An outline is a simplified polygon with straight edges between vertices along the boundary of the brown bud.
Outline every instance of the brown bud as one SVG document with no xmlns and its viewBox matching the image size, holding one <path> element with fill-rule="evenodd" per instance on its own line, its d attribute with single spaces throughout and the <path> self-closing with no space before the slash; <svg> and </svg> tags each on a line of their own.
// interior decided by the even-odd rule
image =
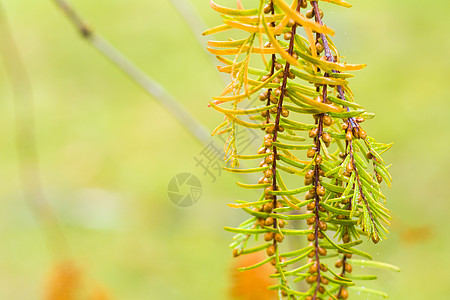
<svg viewBox="0 0 450 300">
<path fill-rule="evenodd" d="M 319 165 L 322 163 L 322 157 L 320 154 L 316 156 L 315 161 L 316 164 Z"/>
<path fill-rule="evenodd" d="M 377 244 L 379 242 L 379 238 L 377 234 L 376 236 L 375 232 L 372 236 L 372 239 L 373 243 Z"/>
<path fill-rule="evenodd" d="M 346 167 L 346 171 L 349 173 L 350 173 L 354 170 L 353 163 L 351 162 L 349 162 Z"/>
<path fill-rule="evenodd" d="M 291 27 L 295 25 L 295 21 L 293 19 L 289 19 L 288 23 L 287 24 L 288 27 Z"/>
<path fill-rule="evenodd" d="M 308 209 L 306 210 L 313 211 L 315 208 L 315 202 L 312 202 L 308 204 L 306 208 Z"/>
<path fill-rule="evenodd" d="M 274 266 L 278 263 L 277 262 L 276 258 L 272 258 L 270 261 L 273 266 Z"/>
<path fill-rule="evenodd" d="M 318 233 L 318 237 L 319 239 L 323 239 L 325 237 L 323 233 L 320 231 Z"/>
<path fill-rule="evenodd" d="M 342 125 L 342 129 L 345 130 L 349 129 L 348 128 L 348 123 L 343 123 Z"/>
<path fill-rule="evenodd" d="M 347 141 L 351 141 L 353 139 L 353 135 L 351 131 L 349 131 L 351 130 L 347 131 L 346 135 L 346 139 Z"/>
<path fill-rule="evenodd" d="M 274 125 L 269 125 L 271 126 L 266 127 L 265 132 L 268 133 L 273 133 L 275 129 Z"/>
<path fill-rule="evenodd" d="M 356 120 L 358 123 L 361 123 L 365 121 L 366 120 L 362 117 L 357 117 Z"/>
<path fill-rule="evenodd" d="M 273 172 L 272 169 L 267 169 L 264 173 L 265 177 L 270 178 L 273 176 Z"/>
<path fill-rule="evenodd" d="M 308 226 L 309 225 L 313 225 L 315 222 L 315 216 L 313 216 L 311 217 L 306 220 Z"/>
<path fill-rule="evenodd" d="M 272 217 L 267 217 L 269 218 L 265 219 L 265 226 L 272 226 L 274 223 L 274 218 Z"/>
<path fill-rule="evenodd" d="M 367 134 L 365 130 L 361 129 L 360 129 L 359 133 L 359 137 L 362 139 L 366 139 L 367 138 Z"/>
<path fill-rule="evenodd" d="M 319 54 L 323 52 L 324 51 L 324 47 L 321 43 L 317 42 L 319 43 L 316 43 L 316 49 Z"/>
<path fill-rule="evenodd" d="M 342 260 L 338 260 L 335 264 L 336 269 L 337 268 L 341 268 L 343 265 L 343 261 Z"/>
<path fill-rule="evenodd" d="M 321 271 L 325 272 L 329 270 L 328 269 L 324 264 L 320 264 L 320 267 Z"/>
<path fill-rule="evenodd" d="M 349 259 L 353 258 L 352 257 L 352 254 L 348 253 L 345 253 L 344 256 Z"/>
<path fill-rule="evenodd" d="M 309 190 L 305 195 L 305 200 L 315 199 L 313 198 L 315 198 L 315 196 L 312 192 L 311 194 Z"/>
<path fill-rule="evenodd" d="M 281 96 L 281 90 L 279 87 L 275 89 L 273 93 L 276 98 L 277 96 L 277 98 Z"/>
<path fill-rule="evenodd" d="M 266 149 L 268 148 L 263 147 L 259 149 L 257 153 L 258 154 L 262 154 L 266 153 Z"/>
<path fill-rule="evenodd" d="M 266 91 L 264 92 L 263 92 L 259 95 L 259 99 L 260 101 L 264 101 L 267 100 L 268 96 L 268 92 Z"/>
<path fill-rule="evenodd" d="M 270 213 L 273 209 L 273 203 L 271 202 L 267 203 L 265 203 L 263 207 L 263 208 L 266 213 Z"/>
<path fill-rule="evenodd" d="M 310 274 L 313 274 L 317 272 L 318 270 L 317 263 L 314 263 L 314 264 L 310 266 L 309 271 Z"/>
<path fill-rule="evenodd" d="M 273 191 L 273 186 L 271 185 L 267 187 L 264 189 L 264 191 L 267 195 L 268 194 L 272 191 Z"/>
<path fill-rule="evenodd" d="M 330 134 L 326 132 L 325 131 L 322 135 L 322 140 L 326 143 L 330 143 L 332 139 Z"/>
<path fill-rule="evenodd" d="M 309 137 L 311 138 L 315 138 L 318 134 L 318 128 L 314 128 L 310 130 L 309 133 Z"/>
<path fill-rule="evenodd" d="M 308 276 L 306 280 L 308 283 L 312 283 L 316 282 L 317 278 L 317 276 L 313 275 L 309 276 Z"/>
<path fill-rule="evenodd" d="M 348 263 L 346 263 L 345 266 L 345 270 L 347 273 L 351 273 L 352 271 L 352 266 Z"/>
<path fill-rule="evenodd" d="M 325 221 L 321 220 L 319 220 L 319 227 L 322 231 L 326 231 L 327 229 L 327 223 Z"/>
<path fill-rule="evenodd" d="M 312 184 L 313 180 L 312 178 L 305 178 L 304 184 L 307 185 L 308 185 Z"/>
<path fill-rule="evenodd" d="M 286 40 L 290 40 L 292 37 L 292 36 L 291 32 L 286 32 L 284 35 L 284 39 Z"/>
<path fill-rule="evenodd" d="M 323 186 L 319 185 L 318 185 L 316 189 L 317 195 L 322 196 L 326 195 L 325 194 L 325 188 Z"/>
<path fill-rule="evenodd" d="M 349 295 L 347 290 L 346 289 L 342 289 L 339 295 L 339 298 L 342 299 L 348 299 Z"/>
<path fill-rule="evenodd" d="M 263 183 L 267 183 L 265 184 L 269 183 L 273 183 L 272 182 L 271 178 L 266 177 L 262 177 L 265 179 L 263 179 Z"/>
<path fill-rule="evenodd" d="M 293 74 L 290 70 L 288 73 L 288 78 L 292 80 L 292 79 L 296 79 L 295 78 L 294 72 Z"/>
<path fill-rule="evenodd" d="M 319 206 L 319 211 L 322 212 L 326 212 L 327 211 L 323 206 Z"/>
<path fill-rule="evenodd" d="M 311 251 L 308 255 L 309 258 L 311 258 L 315 257 L 315 251 L 313 251 L 315 250 Z"/>
<path fill-rule="evenodd" d="M 288 117 L 289 115 L 289 110 L 285 108 L 282 108 L 281 115 L 284 117 Z"/>
<path fill-rule="evenodd" d="M 310 242 L 315 240 L 315 236 L 314 233 L 309 233 L 307 236 L 307 240 L 310 241 Z"/>
<path fill-rule="evenodd" d="M 373 159 L 373 157 L 372 153 L 368 152 L 366 154 L 367 159 L 370 159 L 368 160 Z"/>
<path fill-rule="evenodd" d="M 304 8 L 308 7 L 306 6 L 308 5 L 306 0 L 301 0 L 300 7 L 304 9 Z"/>
<path fill-rule="evenodd" d="M 277 104 L 278 103 L 278 99 L 272 94 L 270 96 L 270 102 L 273 104 Z"/>
<path fill-rule="evenodd" d="M 325 292 L 325 288 L 323 286 L 319 286 L 318 291 L 321 295 L 322 294 Z M 316 300 L 321 299 L 318 297 L 316 297 Z"/>
<path fill-rule="evenodd" d="M 308 158 L 312 158 L 314 157 L 316 153 L 316 149 L 314 148 L 312 148 L 307 151 L 307 156 Z"/>
<path fill-rule="evenodd" d="M 276 251 L 276 249 L 275 245 L 270 245 L 266 250 L 267 255 L 270 256 L 274 255 Z"/>
<path fill-rule="evenodd" d="M 280 219 L 279 221 L 278 219 L 278 225 L 280 228 L 284 228 L 286 224 L 286 221 Z"/>
<path fill-rule="evenodd" d="M 270 155 L 269 155 L 265 158 L 265 162 L 268 164 L 272 164 L 274 160 L 274 155 L 272 154 Z"/>
<path fill-rule="evenodd" d="M 356 138 L 360 138 L 359 133 L 360 135 L 359 131 L 359 128 L 355 127 L 353 129 L 353 136 Z"/>
<path fill-rule="evenodd" d="M 264 239 L 266 241 L 271 241 L 274 237 L 274 233 L 272 232 L 267 232 L 266 234 L 265 232 Z"/>
<path fill-rule="evenodd" d="M 326 126 L 331 126 L 332 124 L 332 118 L 328 115 L 324 115 L 323 118 L 323 124 Z"/>
<path fill-rule="evenodd" d="M 343 235 L 342 240 L 344 243 L 349 243 L 350 241 L 350 237 L 348 233 L 347 233 Z"/>
<path fill-rule="evenodd" d="M 263 10 L 265 14 L 269 14 L 272 10 L 272 2 L 270 2 L 270 3 L 264 6 Z"/>
<path fill-rule="evenodd" d="M 325 256 L 327 254 L 327 250 L 325 248 L 319 247 L 318 250 L 319 255 L 321 256 Z"/>
<path fill-rule="evenodd" d="M 272 140 L 265 140 L 264 143 L 265 147 L 269 148 L 272 147 Z"/>
<path fill-rule="evenodd" d="M 275 69 L 278 70 L 279 70 L 283 68 L 283 65 L 277 62 L 276 64 L 275 62 Z M 281 94 L 281 90 L 279 88 L 275 89 L 280 91 L 280 95 Z M 275 93 L 276 95 L 276 90 Z"/>
<path fill-rule="evenodd" d="M 305 178 L 313 178 L 314 176 L 314 170 L 312 169 L 310 170 L 308 170 L 305 175 Z"/>
<path fill-rule="evenodd" d="M 305 15 L 308 19 L 312 19 L 314 16 L 314 11 L 315 10 L 311 9 L 307 11 Z"/>
<path fill-rule="evenodd" d="M 280 243 L 283 242 L 284 238 L 284 236 L 279 233 L 276 233 L 274 237 L 275 240 Z"/>
</svg>

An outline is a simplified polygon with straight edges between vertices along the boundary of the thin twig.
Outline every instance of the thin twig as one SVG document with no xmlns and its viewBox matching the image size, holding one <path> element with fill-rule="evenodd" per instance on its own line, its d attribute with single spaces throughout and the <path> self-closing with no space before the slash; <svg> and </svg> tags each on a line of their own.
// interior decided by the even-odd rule
<svg viewBox="0 0 450 300">
<path fill-rule="evenodd" d="M 67 1 L 61 0 L 53 0 L 56 5 L 65 13 L 67 17 L 84 39 L 100 52 L 103 56 L 107 58 L 131 79 L 158 102 L 192 135 L 202 144 L 206 145 L 212 140 L 208 130 L 189 113 L 176 99 L 157 82 L 146 74 L 106 40 L 94 31 L 68 3 Z"/>
<path fill-rule="evenodd" d="M 19 51 L 17 47 L 4 10 L 2 1 L 0 4 L 0 35 L 2 47 L 0 51 L 11 86 L 14 100 L 15 137 L 18 159 L 21 185 L 24 196 L 39 222 L 42 222 L 46 230 L 48 246 L 55 255 L 65 257 L 68 251 L 67 243 L 61 228 L 61 225 L 51 206 L 47 200 L 40 176 L 39 165 L 39 157 L 36 142 L 33 98 L 32 87 L 26 69 Z"/>
</svg>

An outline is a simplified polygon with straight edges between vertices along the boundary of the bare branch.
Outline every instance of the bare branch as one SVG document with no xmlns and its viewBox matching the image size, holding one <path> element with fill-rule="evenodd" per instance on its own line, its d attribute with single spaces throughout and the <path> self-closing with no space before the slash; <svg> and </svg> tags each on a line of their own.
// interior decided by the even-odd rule
<svg viewBox="0 0 450 300">
<path fill-rule="evenodd" d="M 2 46 L 0 51 L 11 86 L 14 99 L 13 103 L 15 115 L 15 136 L 18 159 L 20 171 L 20 179 L 25 199 L 35 214 L 36 218 L 45 226 L 47 237 L 48 246 L 53 253 L 58 256 L 67 256 L 67 243 L 64 235 L 62 231 L 60 223 L 51 206 L 47 200 L 40 176 L 39 165 L 39 157 L 36 142 L 33 98 L 32 87 L 24 63 L 17 47 L 1 2 L 0 3 L 0 38 Z"/>
<path fill-rule="evenodd" d="M 210 132 L 188 112 L 175 98 L 156 81 L 147 75 L 132 62 L 106 40 L 98 34 L 92 30 L 76 11 L 65 0 L 53 0 L 56 5 L 60 7 L 77 30 L 88 42 L 122 71 L 132 80 L 164 107 L 182 126 L 202 144 L 207 145 L 211 140 Z"/>
</svg>

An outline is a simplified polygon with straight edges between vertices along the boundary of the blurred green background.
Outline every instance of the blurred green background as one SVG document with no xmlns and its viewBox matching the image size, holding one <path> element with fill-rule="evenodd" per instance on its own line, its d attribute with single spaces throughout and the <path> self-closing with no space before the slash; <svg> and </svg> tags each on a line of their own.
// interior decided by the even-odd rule
<svg viewBox="0 0 450 300">
<path fill-rule="evenodd" d="M 105 286 L 112 299 L 228 299 L 231 253 L 228 246 L 232 235 L 221 230 L 223 226 L 236 225 L 243 219 L 243 214 L 226 206 L 240 195 L 233 176 L 222 173 L 214 183 L 193 160 L 204 149 L 165 110 L 81 39 L 51 1 L 2 0 L 33 86 L 37 140 L 40 158 L 40 169 L 46 195 L 58 216 L 70 248 L 70 256 L 88 277 Z M 388 292 L 392 299 L 448 299 L 450 271 L 449 207 L 448 172 L 450 167 L 448 130 L 449 98 L 448 78 L 450 45 L 449 1 L 440 0 L 424 2 L 401 0 L 353 1 L 354 6 L 351 10 L 327 5 L 324 9 L 327 24 L 336 30 L 335 43 L 349 62 L 369 64 L 351 82 L 357 101 L 376 114 L 376 118 L 364 125 L 368 132 L 380 141 L 396 143 L 384 158 L 392 163 L 393 189 L 388 191 L 388 205 L 394 217 L 390 239 L 371 249 L 374 259 L 396 264 L 403 269 L 401 273 L 380 272 L 381 279 L 366 285 Z M 206 106 L 211 97 L 220 93 L 223 85 L 210 61 L 189 29 L 168 1 L 72 0 L 73 4 L 95 29 L 176 97 L 187 110 L 211 131 L 221 120 L 221 116 Z M 43 299 L 48 272 L 59 257 L 48 249 L 44 229 L 24 199 L 21 191 L 14 128 L 14 109 L 11 88 L 3 64 L 0 70 L 0 149 L 0 299 Z M 178 208 L 169 201 L 166 187 L 172 176 L 182 172 L 194 173 L 201 181 L 203 188 L 201 199 L 192 208 Z M 220 23 L 220 17 L 210 9 L 207 0 L 190 0 L 209 27 Z M 350 299 L 378 299 L 373 296 L 361 295 Z"/>
</svg>

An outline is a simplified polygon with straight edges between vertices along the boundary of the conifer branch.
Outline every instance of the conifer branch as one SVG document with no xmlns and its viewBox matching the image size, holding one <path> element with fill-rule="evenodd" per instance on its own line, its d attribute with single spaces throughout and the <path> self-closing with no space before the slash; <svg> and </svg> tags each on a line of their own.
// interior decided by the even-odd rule
<svg viewBox="0 0 450 300">
<path fill-rule="evenodd" d="M 210 0 L 211 7 L 223 15 L 224 25 L 207 30 L 206 34 L 236 30 L 249 33 L 249 38 L 241 40 L 210 41 L 208 50 L 219 55 L 235 55 L 233 60 L 217 57 L 226 66 L 219 66 L 219 70 L 231 74 L 232 82 L 210 106 L 226 115 L 228 129 L 221 132 L 233 132 L 238 125 L 253 128 L 264 128 L 266 134 L 256 155 L 248 155 L 248 159 L 262 159 L 259 168 L 243 170 L 239 172 L 263 172 L 257 184 L 240 185 L 245 188 L 264 188 L 260 200 L 242 201 L 230 206 L 242 209 L 253 217 L 236 228 L 225 227 L 227 231 L 237 233 L 231 246 L 235 256 L 266 249 L 268 258 L 259 264 L 244 269 L 254 268 L 270 261 L 277 271 L 270 277 L 279 278 L 279 284 L 274 286 L 280 299 L 286 296 L 290 299 L 323 300 L 325 296 L 334 299 L 348 299 L 347 287 L 355 284 L 351 279 L 343 276 L 352 269 L 347 259 L 354 255 L 372 258 L 369 254 L 353 248 L 363 242 L 358 238 L 361 232 L 376 242 L 386 238 L 389 213 L 380 200 L 385 198 L 380 189 L 381 178 L 390 186 L 390 176 L 380 154 L 390 148 L 390 144 L 377 143 L 361 128 L 360 123 L 370 116 L 355 101 L 346 78 L 353 76 L 346 72 L 362 69 L 365 65 L 340 64 L 338 51 L 327 35 L 335 33 L 322 22 L 323 13 L 315 0 L 310 2 L 311 8 L 303 15 L 299 8 L 307 8 L 308 2 L 304 0 L 294 0 L 289 4 L 282 0 L 260 1 L 259 8 L 245 9 L 238 3 L 236 9 L 222 6 Z M 289 235 L 307 235 L 308 247 L 283 253 L 281 242 Z M 263 89 L 258 98 L 265 103 L 263 107 L 241 109 L 238 104 Z M 328 255 L 344 255 L 337 268 L 345 268 L 340 271 L 334 271 L 322 262 Z M 286 186 L 284 179 L 287 174 L 304 177 L 304 184 L 291 189 Z M 264 234 L 264 240 L 270 244 L 248 248 L 249 235 Z M 288 220 L 306 220 L 307 228 L 284 229 Z M 261 112 L 261 117 L 251 117 L 260 121 L 260 125 L 250 124 L 241 120 L 239 116 Z M 291 289 L 291 282 L 306 280 L 310 287 L 307 291 L 298 291 Z M 254 54 L 261 55 L 266 69 L 259 69 L 249 64 Z M 315 120 L 314 124 L 299 122 L 299 114 L 311 115 Z M 292 152 L 298 150 L 307 150 L 306 155 L 311 161 L 305 161 Z M 295 269 L 289 269 L 293 264 L 307 258 L 307 263 Z M 368 162 L 372 159 L 373 175 L 369 175 L 364 159 Z M 289 213 L 304 206 L 308 212 L 298 215 Z M 312 140 L 312 145 L 303 137 L 296 134 L 306 131 Z M 342 0 L 334 0 L 331 2 L 346 7 L 350 5 Z M 295 30 L 302 26 L 307 37 L 302 36 Z M 253 41 L 259 39 L 261 47 L 253 47 Z M 266 54 L 271 55 L 271 65 L 266 64 Z M 305 192 L 305 200 L 300 200 L 296 195 Z M 298 83 L 299 79 L 309 83 L 314 87 Z M 327 231 L 336 231 L 335 237 L 331 238 Z M 277 38 L 283 33 L 287 43 Z M 228 109 L 223 108 L 230 103 L 232 107 Z M 268 41 L 263 47 L 262 40 Z"/>
</svg>

